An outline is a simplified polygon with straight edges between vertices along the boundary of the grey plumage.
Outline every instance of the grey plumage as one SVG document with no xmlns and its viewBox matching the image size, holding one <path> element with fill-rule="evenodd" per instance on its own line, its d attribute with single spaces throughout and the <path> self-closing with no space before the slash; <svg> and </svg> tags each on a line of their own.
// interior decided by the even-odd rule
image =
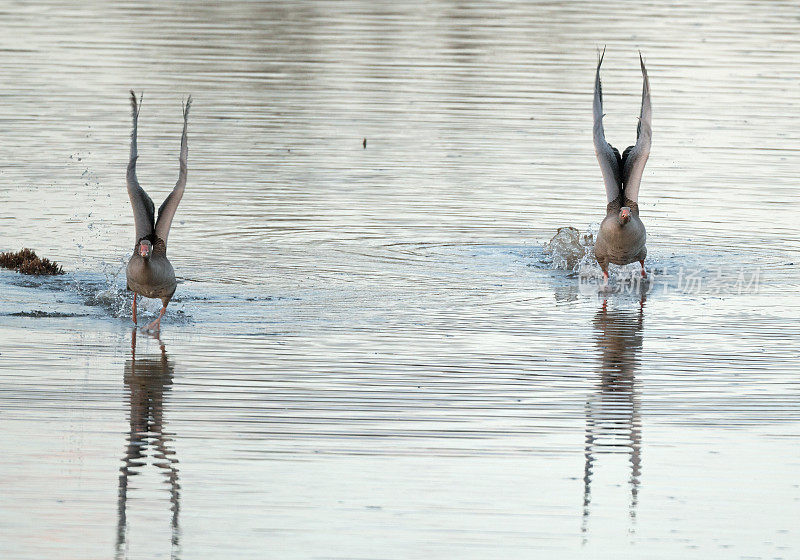
<svg viewBox="0 0 800 560">
<path fill-rule="evenodd" d="M 183 127 L 179 163 L 180 167 L 178 181 L 170 194 L 160 206 L 157 221 L 154 215 L 154 205 L 151 199 L 139 184 L 136 175 L 138 118 L 141 105 L 141 97 L 137 100 L 135 93 L 131 90 L 132 126 L 130 157 L 127 172 L 127 188 L 133 211 L 135 224 L 136 244 L 126 270 L 127 287 L 134 292 L 132 320 L 136 323 L 136 295 L 161 299 L 163 306 L 159 317 L 147 328 L 157 328 L 169 302 L 174 294 L 177 285 L 173 267 L 167 257 L 167 240 L 173 219 L 184 192 L 186 183 L 188 150 L 187 141 L 187 126 L 189 110 L 192 100 L 190 95 L 183 107 Z"/>
<path fill-rule="evenodd" d="M 183 127 L 179 160 L 179 178 L 173 190 L 164 201 L 159 209 L 158 219 L 155 224 L 155 230 L 156 236 L 163 239 L 166 244 L 173 218 L 175 214 L 184 192 L 187 178 L 187 159 L 188 155 L 187 136 L 187 128 L 188 116 L 192 101 L 192 97 L 190 95 L 183 106 Z"/>
<path fill-rule="evenodd" d="M 596 154 L 603 175 L 607 196 L 607 202 L 611 202 L 621 195 L 634 202 L 638 202 L 638 192 L 645 165 L 649 156 L 652 136 L 650 89 L 648 74 L 640 52 L 640 65 L 643 77 L 642 103 L 637 128 L 637 143 L 633 146 L 629 146 L 620 157 L 619 151 L 607 142 L 604 135 L 602 89 L 599 71 L 604 57 L 604 51 L 599 56 L 596 71 L 593 107 L 594 126 L 593 137 Z"/>
<path fill-rule="evenodd" d="M 137 129 L 139 112 L 141 104 L 141 96 L 138 102 L 135 93 L 131 89 L 132 127 L 129 163 L 127 169 L 127 189 L 134 216 L 136 242 L 150 235 L 154 229 L 154 205 L 152 200 L 149 196 L 141 187 L 138 182 L 136 172 L 136 163 L 138 158 L 137 145 Z"/>
<path fill-rule="evenodd" d="M 593 129 L 593 139 L 596 155 L 599 162 L 605 185 L 607 196 L 607 201 L 611 202 L 619 196 L 622 182 L 621 176 L 620 153 L 605 140 L 603 124 L 602 88 L 599 73 L 605 52 L 604 50 L 599 56 L 596 72 L 593 111 L 594 124 Z"/>
<path fill-rule="evenodd" d="M 646 163 L 649 157 L 652 136 L 650 88 L 648 74 L 641 53 L 639 53 L 641 70 L 643 78 L 642 98 L 640 115 L 637 127 L 637 140 L 635 145 L 627 148 L 623 154 L 622 161 L 623 195 L 627 198 L 637 203 L 640 184 Z"/>
<path fill-rule="evenodd" d="M 600 226 L 594 248 L 595 256 L 603 271 L 607 273 L 609 263 L 621 265 L 644 261 L 647 255 L 646 242 L 646 232 L 645 227 L 639 216 L 638 206 L 630 206 L 630 217 L 627 223 L 621 224 L 619 216 L 621 206 L 612 203 L 608 205 L 608 211 Z"/>
<path fill-rule="evenodd" d="M 137 294 L 147 298 L 161 299 L 164 308 L 168 304 L 175 292 L 177 285 L 173 267 L 166 256 L 166 251 L 154 248 L 150 257 L 146 258 L 136 253 L 131 257 L 126 269 L 127 288 Z"/>
<path fill-rule="evenodd" d="M 606 141 L 603 126 L 602 88 L 599 74 L 604 54 L 604 50 L 598 58 L 595 80 L 593 111 L 594 120 L 593 137 L 596 154 L 603 176 L 607 197 L 607 214 L 600 226 L 594 249 L 596 258 L 606 277 L 609 263 L 623 265 L 638 261 L 642 264 L 642 275 L 645 275 L 644 262 L 646 255 L 646 230 L 639 216 L 638 197 L 641 180 L 646 162 L 649 156 L 652 136 L 650 90 L 649 80 L 643 59 L 639 52 L 640 64 L 643 77 L 642 101 L 637 131 L 637 143 L 625 149 L 622 155 Z"/>
</svg>

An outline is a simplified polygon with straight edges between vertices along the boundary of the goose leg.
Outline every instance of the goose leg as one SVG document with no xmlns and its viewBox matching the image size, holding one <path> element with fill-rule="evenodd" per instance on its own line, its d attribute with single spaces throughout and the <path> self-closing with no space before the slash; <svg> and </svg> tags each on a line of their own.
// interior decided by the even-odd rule
<svg viewBox="0 0 800 560">
<path fill-rule="evenodd" d="M 644 259 L 643 259 L 639 261 L 641 265 L 641 276 L 644 278 L 648 277 L 647 276 L 645 269 L 644 263 Z"/>
<path fill-rule="evenodd" d="M 135 291 L 134 294 L 132 308 L 132 318 L 135 325 L 137 324 L 137 308 L 136 304 L 137 300 L 137 294 Z"/>
<path fill-rule="evenodd" d="M 146 330 L 151 330 L 160 331 L 160 321 L 165 313 L 166 309 L 166 305 L 164 305 L 161 310 L 159 315 L 156 320 L 147 325 Z"/>
</svg>

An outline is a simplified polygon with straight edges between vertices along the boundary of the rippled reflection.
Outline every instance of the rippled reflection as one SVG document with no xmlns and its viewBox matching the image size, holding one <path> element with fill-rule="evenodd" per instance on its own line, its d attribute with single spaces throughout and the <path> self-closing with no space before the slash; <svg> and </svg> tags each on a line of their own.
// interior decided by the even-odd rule
<svg viewBox="0 0 800 560">
<path fill-rule="evenodd" d="M 131 339 L 131 359 L 126 361 L 124 372 L 124 383 L 129 393 L 129 414 L 130 428 L 119 480 L 117 537 L 116 544 L 117 558 L 125 558 L 127 545 L 127 514 L 129 478 L 142 473 L 148 462 L 146 457 L 151 456 L 152 465 L 162 470 L 169 487 L 171 519 L 171 558 L 178 558 L 180 549 L 180 531 L 179 526 L 180 492 L 178 460 L 172 445 L 174 434 L 165 429 L 166 425 L 163 414 L 164 398 L 171 388 L 174 370 L 174 365 L 167 357 L 165 346 L 159 338 L 155 337 L 160 347 L 160 357 L 136 357 L 136 329 L 132 329 Z"/>
<path fill-rule="evenodd" d="M 635 376 L 639 363 L 638 353 L 642 349 L 645 296 L 643 293 L 638 311 L 626 310 L 609 310 L 607 300 L 595 315 L 593 323 L 596 333 L 595 339 L 600 359 L 600 380 L 596 391 L 590 394 L 585 407 L 586 417 L 583 514 L 582 531 L 586 537 L 591 500 L 591 486 L 593 471 L 598 455 L 613 453 L 625 453 L 629 455 L 630 473 L 629 481 L 630 495 L 629 515 L 635 521 L 641 472 L 641 427 L 638 389 Z"/>
</svg>

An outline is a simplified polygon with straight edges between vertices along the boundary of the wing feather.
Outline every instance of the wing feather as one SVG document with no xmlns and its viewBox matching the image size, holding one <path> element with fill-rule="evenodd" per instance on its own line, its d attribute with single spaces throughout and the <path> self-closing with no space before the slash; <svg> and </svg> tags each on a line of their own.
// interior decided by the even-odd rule
<svg viewBox="0 0 800 560">
<path fill-rule="evenodd" d="M 637 128 L 637 140 L 635 145 L 627 149 L 623 167 L 623 180 L 625 197 L 637 203 L 640 185 L 646 163 L 650 152 L 652 132 L 651 123 L 651 111 L 650 88 L 648 74 L 640 52 L 640 64 L 643 77 L 643 85 L 641 111 Z"/>
<path fill-rule="evenodd" d="M 192 102 L 191 96 L 189 96 L 183 108 L 183 127 L 179 160 L 179 178 L 174 188 L 162 204 L 159 209 L 158 219 L 155 225 L 155 234 L 166 243 L 173 219 L 184 192 L 187 178 L 187 160 L 188 156 L 187 133 L 187 126 L 189 110 Z"/>
<path fill-rule="evenodd" d="M 593 138 L 596 155 L 601 169 L 605 185 L 608 203 L 614 201 L 619 195 L 622 189 L 619 152 L 605 140 L 603 124 L 602 88 L 599 73 L 605 51 L 599 56 L 596 73 L 593 108 L 594 125 L 593 130 Z"/>
<path fill-rule="evenodd" d="M 153 233 L 154 229 L 154 205 L 150 197 L 139 185 L 136 173 L 136 162 L 138 157 L 137 148 L 137 128 L 141 96 L 138 102 L 135 93 L 131 89 L 132 127 L 130 153 L 130 157 L 127 169 L 127 189 L 133 212 L 134 217 L 136 240 L 137 242 Z"/>
</svg>

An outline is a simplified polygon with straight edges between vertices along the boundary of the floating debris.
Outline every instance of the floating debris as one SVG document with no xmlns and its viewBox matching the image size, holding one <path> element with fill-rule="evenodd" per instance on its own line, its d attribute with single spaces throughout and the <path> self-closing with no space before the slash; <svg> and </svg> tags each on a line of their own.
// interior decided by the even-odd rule
<svg viewBox="0 0 800 560">
<path fill-rule="evenodd" d="M 36 275 L 58 275 L 64 273 L 62 267 L 46 258 L 39 258 L 33 250 L 25 248 L 17 252 L 8 252 L 0 253 L 0 267 L 14 270 L 23 274 Z"/>
<path fill-rule="evenodd" d="M 42 318 L 63 318 L 86 317 L 90 315 L 86 314 L 69 313 L 55 312 L 50 312 L 39 310 L 35 310 L 31 311 L 24 311 L 9 314 L 12 316 L 19 317 Z"/>
</svg>

